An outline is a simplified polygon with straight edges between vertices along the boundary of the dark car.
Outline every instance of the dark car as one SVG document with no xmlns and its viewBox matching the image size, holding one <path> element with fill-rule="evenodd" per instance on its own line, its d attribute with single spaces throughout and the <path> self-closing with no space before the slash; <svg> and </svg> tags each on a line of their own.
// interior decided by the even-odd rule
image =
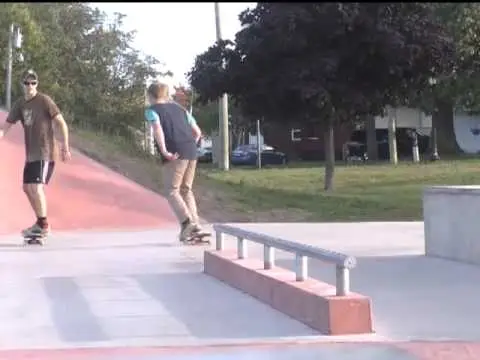
<svg viewBox="0 0 480 360">
<path fill-rule="evenodd" d="M 366 162 L 368 159 L 367 149 L 365 144 L 360 142 L 350 141 L 345 143 L 342 150 L 343 154 L 343 160 L 348 163 L 355 162 Z"/>
<path fill-rule="evenodd" d="M 415 130 L 410 128 L 398 128 L 396 130 L 397 150 L 399 157 L 412 157 L 412 139 L 408 132 Z M 376 129 L 376 134 L 378 158 L 380 160 L 388 160 L 390 156 L 388 137 L 388 129 Z M 365 130 L 357 130 L 353 132 L 350 142 L 357 142 L 363 144 L 366 152 L 366 143 L 367 143 Z M 429 140 L 429 136 L 424 136 L 418 135 L 419 154 L 425 154 L 428 150 Z"/>
<path fill-rule="evenodd" d="M 201 147 L 197 148 L 197 158 L 198 162 L 207 163 L 213 162 L 212 161 L 212 147 Z"/>
<path fill-rule="evenodd" d="M 231 159 L 231 165 L 257 165 L 257 145 L 240 145 L 232 152 Z M 281 165 L 287 163 L 287 157 L 285 153 L 275 150 L 272 146 L 262 145 L 261 150 L 261 161 L 262 165 Z"/>
</svg>

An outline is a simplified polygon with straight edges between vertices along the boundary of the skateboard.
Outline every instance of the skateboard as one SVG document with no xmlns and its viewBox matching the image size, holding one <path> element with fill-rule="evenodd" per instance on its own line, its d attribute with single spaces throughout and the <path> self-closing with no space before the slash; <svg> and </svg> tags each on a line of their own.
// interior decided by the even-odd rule
<svg viewBox="0 0 480 360">
<path fill-rule="evenodd" d="M 28 236 L 23 236 L 24 240 L 24 245 L 38 245 L 42 246 L 44 245 L 47 238 L 47 235 L 26 235 Z"/>
<path fill-rule="evenodd" d="M 198 233 L 194 234 L 185 240 L 184 243 L 187 245 L 210 244 L 210 240 L 207 238 L 211 236 L 211 233 L 205 232 L 200 232 L 202 233 Z"/>
</svg>

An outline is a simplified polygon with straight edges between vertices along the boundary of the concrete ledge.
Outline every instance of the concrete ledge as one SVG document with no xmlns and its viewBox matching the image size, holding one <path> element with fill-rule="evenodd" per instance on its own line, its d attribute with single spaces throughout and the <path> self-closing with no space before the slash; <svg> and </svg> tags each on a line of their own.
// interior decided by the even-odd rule
<svg viewBox="0 0 480 360">
<path fill-rule="evenodd" d="M 425 254 L 428 256 L 433 256 L 466 263 L 480 265 L 480 242 L 478 235 L 480 232 L 480 223 L 479 219 L 480 209 L 480 186 L 435 186 L 424 189 L 423 206 L 425 241 Z"/>
<path fill-rule="evenodd" d="M 295 282 L 295 274 L 288 270 L 276 267 L 270 270 L 263 270 L 263 261 L 252 259 L 238 260 L 235 251 L 205 251 L 204 258 L 204 272 L 254 297 L 280 311 L 322 333 L 332 335 L 364 334 L 373 332 L 371 309 L 371 302 L 369 298 L 359 294 L 352 293 L 347 296 L 335 296 L 335 287 L 310 278 L 303 282 Z"/>
<path fill-rule="evenodd" d="M 439 194 L 460 195 L 470 195 L 468 196 L 476 195 L 480 195 L 480 185 L 460 185 L 458 186 L 431 186 L 424 189 L 424 194 Z"/>
</svg>

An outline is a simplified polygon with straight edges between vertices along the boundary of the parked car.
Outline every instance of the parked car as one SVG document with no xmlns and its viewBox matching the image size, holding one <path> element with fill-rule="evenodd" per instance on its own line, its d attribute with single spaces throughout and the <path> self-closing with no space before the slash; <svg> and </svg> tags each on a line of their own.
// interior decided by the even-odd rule
<svg viewBox="0 0 480 360">
<path fill-rule="evenodd" d="M 399 128 L 396 130 L 397 150 L 399 157 L 412 157 L 412 140 L 409 132 L 414 129 L 408 128 Z M 378 158 L 380 160 L 388 160 L 389 158 L 388 129 L 377 129 L 376 134 Z M 349 142 L 355 142 L 363 144 L 364 148 L 362 151 L 366 152 L 366 143 L 367 143 L 365 130 L 357 130 L 353 132 Z M 419 154 L 424 154 L 428 151 L 429 141 L 429 135 L 418 135 Z"/>
<path fill-rule="evenodd" d="M 232 152 L 231 159 L 231 165 L 257 165 L 257 145 L 240 145 Z M 262 165 L 279 165 L 287 163 L 287 157 L 285 153 L 276 150 L 272 147 L 267 145 L 262 145 L 261 150 L 261 161 Z"/>
<path fill-rule="evenodd" d="M 200 147 L 198 148 L 197 149 L 197 159 L 199 162 L 208 163 L 212 162 L 212 147 Z"/>
<path fill-rule="evenodd" d="M 368 159 L 367 149 L 365 144 L 360 142 L 350 141 L 344 144 L 342 150 L 343 156 L 343 160 L 348 163 L 357 162 L 366 162 Z"/>
</svg>

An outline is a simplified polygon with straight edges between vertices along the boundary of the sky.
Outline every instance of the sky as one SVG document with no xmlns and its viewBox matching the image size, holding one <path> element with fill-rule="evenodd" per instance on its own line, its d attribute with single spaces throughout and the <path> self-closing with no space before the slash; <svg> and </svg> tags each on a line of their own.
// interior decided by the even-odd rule
<svg viewBox="0 0 480 360">
<path fill-rule="evenodd" d="M 164 70 L 169 70 L 174 73 L 174 77 L 171 81 L 176 85 L 180 83 L 186 85 L 187 81 L 184 74 L 192 68 L 196 56 L 207 50 L 216 40 L 214 3 L 89 3 L 105 12 L 110 16 L 117 12 L 127 15 L 124 21 L 124 31 L 137 30 L 134 47 L 147 54 L 155 57 L 165 65 Z M 222 38 L 234 40 L 235 35 L 241 28 L 238 16 L 242 11 L 250 7 L 254 7 L 257 3 L 220 3 L 220 10 Z"/>
</svg>

